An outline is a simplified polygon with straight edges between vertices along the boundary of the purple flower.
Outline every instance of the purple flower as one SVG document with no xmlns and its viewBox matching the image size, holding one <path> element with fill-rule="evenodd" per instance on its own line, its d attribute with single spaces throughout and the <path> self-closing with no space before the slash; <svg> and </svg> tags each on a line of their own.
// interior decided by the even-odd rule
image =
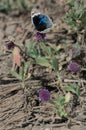
<svg viewBox="0 0 86 130">
<path fill-rule="evenodd" d="M 45 39 L 46 35 L 45 33 L 41 33 L 37 32 L 36 35 L 37 41 L 43 41 Z"/>
<path fill-rule="evenodd" d="M 49 100 L 50 98 L 50 92 L 46 89 L 42 89 L 41 91 L 40 89 L 39 95 L 39 99 L 43 102 L 45 102 Z"/>
<path fill-rule="evenodd" d="M 15 44 L 11 41 L 6 41 L 5 44 L 6 49 L 9 50 L 13 48 L 14 48 Z"/>
<path fill-rule="evenodd" d="M 79 64 L 78 64 L 75 62 L 73 62 L 71 61 L 68 66 L 68 70 L 70 70 L 72 72 L 78 72 L 80 68 Z"/>
</svg>

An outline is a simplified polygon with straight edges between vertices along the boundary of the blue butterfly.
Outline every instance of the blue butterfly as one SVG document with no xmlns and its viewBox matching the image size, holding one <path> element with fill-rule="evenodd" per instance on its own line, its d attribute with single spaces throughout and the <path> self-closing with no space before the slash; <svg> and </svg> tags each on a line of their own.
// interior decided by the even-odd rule
<svg viewBox="0 0 86 130">
<path fill-rule="evenodd" d="M 36 9 L 32 9 L 31 14 L 31 18 L 33 26 L 34 24 L 35 29 L 41 33 L 45 33 L 50 29 L 53 27 L 53 23 L 49 16 L 41 13 Z"/>
</svg>

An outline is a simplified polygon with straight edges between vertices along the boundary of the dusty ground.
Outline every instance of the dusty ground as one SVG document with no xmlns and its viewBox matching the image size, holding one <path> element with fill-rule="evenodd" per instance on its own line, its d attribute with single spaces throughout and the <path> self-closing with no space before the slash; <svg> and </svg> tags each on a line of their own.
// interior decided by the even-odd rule
<svg viewBox="0 0 86 130">
<path fill-rule="evenodd" d="M 54 115 L 54 113 L 49 103 L 45 104 L 39 103 L 37 95 L 40 88 L 42 88 L 46 86 L 51 90 L 53 94 L 57 94 L 59 90 L 57 88 L 57 84 L 54 84 L 55 80 L 54 75 L 49 75 L 43 67 L 41 68 L 38 66 L 34 67 L 32 76 L 30 78 L 26 83 L 27 89 L 25 93 L 23 91 L 21 87 L 21 82 L 15 78 L 10 75 L 12 67 L 12 54 L 10 53 L 5 53 L 4 50 L 4 42 L 6 41 L 9 36 L 11 36 L 15 39 L 15 43 L 22 47 L 23 49 L 23 44 L 34 43 L 36 40 L 33 34 L 34 34 L 32 25 L 31 20 L 30 11 L 26 12 L 26 11 L 21 13 L 18 11 L 9 11 L 7 14 L 5 13 L 0 12 L 0 130 L 54 130 L 69 130 L 68 125 L 69 125 L 71 130 L 86 130 L 86 83 L 85 78 L 86 80 L 86 76 L 85 72 L 79 73 L 75 75 L 71 74 L 67 71 L 66 70 L 65 64 L 67 64 L 67 61 L 64 61 L 65 57 L 66 57 L 70 56 L 71 48 L 70 44 L 64 46 L 65 52 L 62 63 L 64 65 L 64 69 L 61 72 L 61 76 L 62 74 L 64 80 L 63 84 L 68 85 L 71 83 L 76 82 L 80 88 L 81 92 L 79 101 L 80 100 L 79 104 L 75 107 L 73 108 L 72 113 L 71 119 L 67 120 L 59 120 L 59 117 Z M 55 24 L 56 24 L 56 28 L 50 33 L 47 34 L 47 36 L 46 41 L 50 43 L 51 44 L 56 44 L 58 45 L 60 40 L 63 39 L 69 38 L 69 41 L 71 41 L 71 37 L 69 36 L 66 37 L 66 33 L 64 28 L 67 28 L 65 24 L 60 25 L 61 21 L 61 20 L 65 15 L 65 9 L 64 2 L 61 0 L 55 2 L 57 3 L 50 4 L 52 3 L 48 0 L 46 5 L 42 0 L 42 5 L 39 4 L 42 11 L 48 14 L 52 17 Z M 86 58 L 83 53 L 83 55 L 80 55 L 80 56 L 77 60 L 81 65 L 86 64 Z M 83 51 L 86 51 L 86 45 L 84 50 L 83 48 L 85 47 L 82 47 Z M 61 30 L 59 30 L 58 25 L 61 26 Z M 27 101 L 27 105 L 25 104 L 25 100 Z M 81 82 L 82 79 L 85 82 Z M 62 58 L 61 56 L 58 58 Z"/>
</svg>

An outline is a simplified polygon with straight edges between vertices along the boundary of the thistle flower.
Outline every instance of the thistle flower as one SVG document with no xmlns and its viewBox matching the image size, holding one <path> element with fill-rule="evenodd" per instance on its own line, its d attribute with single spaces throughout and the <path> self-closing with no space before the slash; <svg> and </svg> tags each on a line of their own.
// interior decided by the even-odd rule
<svg viewBox="0 0 86 130">
<path fill-rule="evenodd" d="M 6 41 L 5 44 L 5 48 L 8 50 L 13 49 L 15 46 L 14 42 L 10 41 Z"/>
<path fill-rule="evenodd" d="M 45 39 L 46 35 L 45 33 L 41 33 L 37 32 L 36 35 L 37 41 L 43 41 Z"/>
<path fill-rule="evenodd" d="M 42 100 L 40 101 L 45 102 L 49 100 L 50 98 L 50 92 L 46 89 L 42 89 L 41 91 L 40 89 L 39 96 L 39 100 Z"/>
<path fill-rule="evenodd" d="M 71 61 L 68 66 L 68 70 L 72 72 L 78 72 L 80 68 L 79 64 L 78 64 L 75 62 L 73 62 Z"/>
</svg>

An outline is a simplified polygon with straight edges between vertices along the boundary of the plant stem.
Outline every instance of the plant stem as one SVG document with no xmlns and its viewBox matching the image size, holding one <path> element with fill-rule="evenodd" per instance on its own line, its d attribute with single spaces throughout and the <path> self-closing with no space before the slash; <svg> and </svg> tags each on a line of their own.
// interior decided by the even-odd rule
<svg viewBox="0 0 86 130">
<path fill-rule="evenodd" d="M 59 80 L 61 83 L 62 78 L 61 80 L 61 76 L 59 72 L 57 70 L 57 73 L 56 73 Z"/>
<path fill-rule="evenodd" d="M 21 84 L 23 89 L 25 88 L 25 84 L 24 79 Z"/>
</svg>

